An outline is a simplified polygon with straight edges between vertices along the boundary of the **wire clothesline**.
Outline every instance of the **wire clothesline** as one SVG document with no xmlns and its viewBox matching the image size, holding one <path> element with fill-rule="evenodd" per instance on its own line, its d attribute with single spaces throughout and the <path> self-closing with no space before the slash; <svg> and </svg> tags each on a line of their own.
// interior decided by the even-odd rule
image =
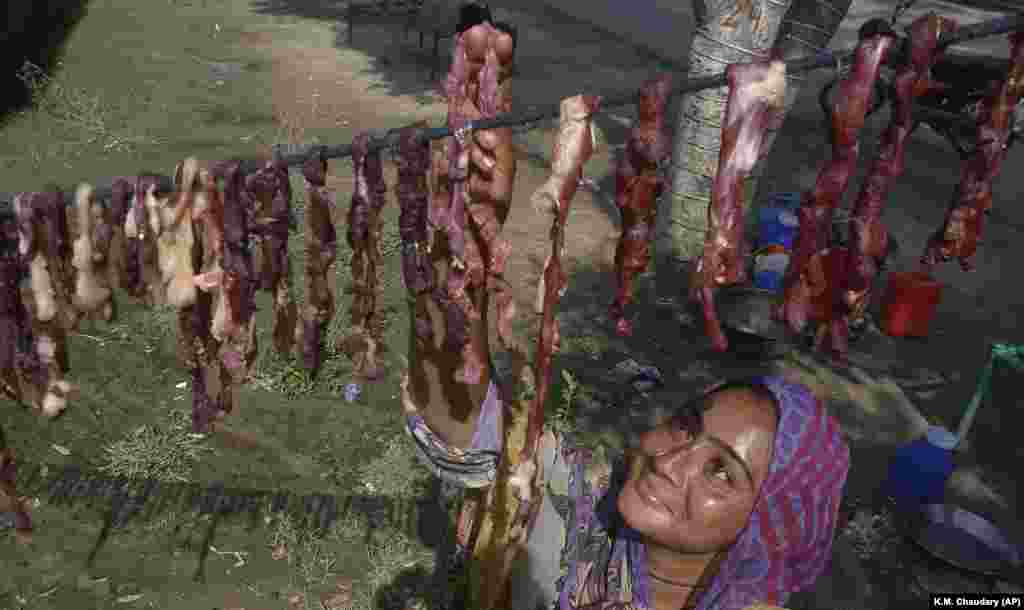
<svg viewBox="0 0 1024 610">
<path fill-rule="evenodd" d="M 956 32 L 943 34 L 938 45 L 943 48 L 987 37 L 1024 29 L 1024 12 L 957 28 Z M 285 147 L 279 145 L 274 147 L 275 154 L 290 167 L 300 166 L 313 155 L 319 155 L 326 159 L 340 159 L 352 156 L 352 144 L 331 145 L 305 144 Z M 559 103 L 540 109 L 505 114 L 491 119 L 485 119 L 469 122 L 464 129 L 479 130 L 522 126 L 559 118 Z M 839 51 L 823 50 L 812 55 L 785 62 L 787 74 L 801 73 L 829 67 L 840 68 L 854 56 L 855 48 Z M 726 86 L 727 79 L 725 71 L 716 74 L 685 79 L 671 90 L 669 97 Z M 398 129 L 392 129 L 381 135 L 378 131 L 368 144 L 369 153 L 394 148 L 398 143 Z M 636 92 L 620 93 L 602 98 L 600 113 L 611 108 L 635 104 Z M 423 142 L 456 135 L 447 127 L 423 128 L 419 137 Z M 0 193 L 0 220 L 13 217 L 13 194 Z M 97 201 L 106 201 L 111 195 L 110 180 L 95 182 L 94 196 Z M 907 39 L 903 37 L 901 45 L 885 63 L 892 65 L 905 63 L 907 52 Z M 263 162 L 251 159 L 239 161 L 241 173 L 248 174 L 257 171 Z M 174 189 L 171 177 L 157 175 L 157 188 L 164 193 Z"/>
</svg>

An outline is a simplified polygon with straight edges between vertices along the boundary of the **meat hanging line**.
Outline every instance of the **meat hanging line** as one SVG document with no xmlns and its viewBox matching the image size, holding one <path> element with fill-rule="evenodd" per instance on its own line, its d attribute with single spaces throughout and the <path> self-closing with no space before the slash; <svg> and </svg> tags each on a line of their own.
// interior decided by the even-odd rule
<svg viewBox="0 0 1024 610">
<path fill-rule="evenodd" d="M 938 45 L 943 48 L 979 39 L 1024 29 L 1024 12 L 961 27 L 953 34 L 943 36 Z M 315 144 L 284 147 L 274 146 L 274 156 L 290 167 L 300 166 L 316 153 L 325 159 L 338 159 L 352 157 L 352 144 L 334 146 Z M 555 119 L 559 116 L 559 105 L 555 104 L 545 108 L 518 113 L 511 113 L 491 119 L 472 121 L 463 128 L 468 131 L 513 127 Z M 787 75 L 831 67 L 840 68 L 854 56 L 855 48 L 838 51 L 822 51 L 810 56 L 785 62 Z M 714 75 L 685 79 L 669 93 L 669 97 L 728 85 L 725 71 Z M 399 129 L 390 129 L 381 136 L 372 138 L 368 145 L 368 152 L 394 148 L 399 142 Z M 602 101 L 600 113 L 612 108 L 635 104 L 636 91 L 607 96 Z M 434 140 L 456 135 L 448 127 L 424 128 L 418 137 L 423 140 Z M 902 65 L 906 60 L 908 38 L 902 37 L 898 43 L 898 50 L 892 53 L 886 64 L 890 66 Z M 0 193 L 0 221 L 13 219 L 13 194 Z M 264 164 L 261 160 L 240 160 L 240 171 L 244 174 L 254 173 Z M 110 180 L 94 183 L 103 185 L 95 189 L 96 201 L 106 201 L 111 195 Z M 158 192 L 169 192 L 173 190 L 172 179 L 166 176 L 156 176 Z"/>
</svg>

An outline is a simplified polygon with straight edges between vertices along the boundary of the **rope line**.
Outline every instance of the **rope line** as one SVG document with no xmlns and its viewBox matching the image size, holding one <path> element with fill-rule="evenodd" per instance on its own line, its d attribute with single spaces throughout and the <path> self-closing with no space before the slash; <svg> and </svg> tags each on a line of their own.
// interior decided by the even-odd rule
<svg viewBox="0 0 1024 610">
<path fill-rule="evenodd" d="M 978 39 L 1024 29 L 1024 12 L 958 28 L 956 32 L 942 36 L 938 45 L 942 48 Z M 334 145 L 313 144 L 290 146 L 275 145 L 274 150 L 289 167 L 300 166 L 309 158 L 317 154 L 328 160 L 352 157 L 352 144 Z M 476 121 L 473 128 L 480 130 L 513 127 L 559 118 L 560 102 L 542 109 L 503 115 L 495 118 Z M 829 67 L 841 67 L 842 62 L 854 57 L 855 47 L 838 51 L 822 51 L 813 55 L 786 62 L 788 74 L 796 74 Z M 720 88 L 727 85 L 727 79 L 724 71 L 716 74 L 685 79 L 671 91 L 670 97 L 702 90 Z M 369 142 L 369 152 L 395 148 L 398 143 L 398 129 L 391 129 L 375 137 Z M 636 91 L 609 96 L 602 101 L 601 113 L 618 106 L 635 105 Z M 436 140 L 454 135 L 448 127 L 424 128 L 419 135 L 421 140 Z M 13 218 L 13 194 L 0 194 L 0 220 Z M 93 194 L 97 201 L 104 201 L 110 198 L 110 179 L 92 182 L 96 187 Z M 242 174 L 249 174 L 259 169 L 261 162 L 257 160 L 240 160 Z M 173 182 L 168 176 L 158 176 L 158 188 L 163 192 L 173 191 Z M 892 64 L 905 62 L 907 45 L 903 45 L 898 53 L 893 53 Z M 838 9 L 823 0 L 816 1 L 838 13 Z M 70 201 L 72 191 L 65 191 L 66 199 Z"/>
</svg>

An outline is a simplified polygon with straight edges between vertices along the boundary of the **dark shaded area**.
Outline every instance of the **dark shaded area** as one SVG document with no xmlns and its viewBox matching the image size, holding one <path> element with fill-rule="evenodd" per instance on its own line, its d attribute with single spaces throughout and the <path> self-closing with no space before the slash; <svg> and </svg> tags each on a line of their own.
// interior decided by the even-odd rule
<svg viewBox="0 0 1024 610">
<path fill-rule="evenodd" d="M 30 101 L 30 93 L 17 75 L 25 61 L 31 61 L 49 74 L 62 55 L 68 38 L 87 11 L 88 0 L 12 0 L 4 3 L 4 19 L 0 19 L 0 24 L 6 24 L 0 32 L 0 48 L 5 49 L 0 58 L 0 124 L 9 119 L 12 114 L 23 109 Z"/>
</svg>

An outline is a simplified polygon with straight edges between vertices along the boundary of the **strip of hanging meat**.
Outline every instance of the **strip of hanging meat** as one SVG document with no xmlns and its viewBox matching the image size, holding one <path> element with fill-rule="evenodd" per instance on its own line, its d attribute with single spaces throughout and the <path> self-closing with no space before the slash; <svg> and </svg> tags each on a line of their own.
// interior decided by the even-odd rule
<svg viewBox="0 0 1024 610">
<path fill-rule="evenodd" d="M 132 207 L 126 217 L 125 228 L 125 235 L 128 242 L 128 272 L 135 292 L 130 293 L 148 306 L 164 305 L 166 295 L 163 289 L 162 278 L 159 266 L 159 252 L 157 244 L 158 222 L 157 217 L 151 217 L 150 210 L 163 204 L 166 195 L 157 196 L 158 177 L 151 174 L 145 174 L 138 177 L 135 184 Z"/>
<path fill-rule="evenodd" d="M 494 298 L 496 319 L 495 326 L 499 341 L 505 349 L 518 349 L 512 336 L 512 324 L 516 311 L 511 288 L 503 276 L 512 245 L 500 235 L 510 210 L 517 166 L 510 127 L 483 131 L 475 134 L 476 142 L 490 151 L 494 158 L 493 165 L 472 145 L 467 185 L 469 226 L 474 236 L 473 248 L 467 248 L 466 262 L 469 288 L 484 287 Z M 514 41 L 511 35 L 496 28 L 477 26 L 467 31 L 467 58 L 470 64 L 470 74 L 478 75 L 473 83 L 477 92 L 475 106 L 471 105 L 466 112 L 473 120 L 494 118 L 511 110 L 511 76 L 514 57 Z M 482 367 L 484 356 L 474 352 L 469 359 L 466 378 L 472 380 L 473 366 Z M 476 39 L 485 36 L 486 47 Z M 487 48 L 481 59 L 480 48 Z"/>
<path fill-rule="evenodd" d="M 110 226 L 110 242 L 107 269 L 110 279 L 110 285 L 119 287 L 131 296 L 136 292 L 135 285 L 141 281 L 129 275 L 129 242 L 126 238 L 125 229 L 128 214 L 132 205 L 135 179 L 126 177 L 117 177 L 112 180 L 110 198 L 107 206 L 103 206 L 107 214 L 106 218 Z"/>
<path fill-rule="evenodd" d="M 785 96 L 785 65 L 781 60 L 730 65 L 726 71 L 730 91 L 723 125 L 718 169 L 714 179 L 708 217 L 708 227 L 702 256 L 696 265 L 691 289 L 694 297 L 701 302 L 704 313 L 706 331 L 715 349 L 724 351 L 729 347 L 715 309 L 714 292 L 717 287 L 746 281 L 745 263 L 747 247 L 744 237 L 743 202 L 744 183 L 760 157 L 765 134 L 783 107 Z"/>
<path fill-rule="evenodd" d="M 75 197 L 75 213 L 72 233 L 74 237 L 73 246 L 72 266 L 75 270 L 75 290 L 71 301 L 80 314 L 88 316 L 98 315 L 108 321 L 113 315 L 112 293 L 107 274 L 97 270 L 97 260 L 104 260 L 100 243 L 109 245 L 109 241 L 100 242 L 96 239 L 104 237 L 97 234 L 97 209 L 101 207 L 96 204 L 93 197 L 93 189 L 91 185 L 83 184 L 78 187 Z"/>
<path fill-rule="evenodd" d="M 252 232 L 259 239 L 259 246 L 256 267 L 259 277 L 260 288 L 272 295 L 274 320 L 272 332 L 276 351 L 281 354 L 289 354 L 294 346 L 298 309 L 293 299 L 291 266 L 287 250 L 292 196 L 287 166 L 280 158 L 266 163 L 263 167 L 246 178 L 246 188 L 254 203 Z"/>
<path fill-rule="evenodd" d="M 337 259 L 337 235 L 334 223 L 334 213 L 337 208 L 334 193 L 326 188 L 328 165 L 321 152 L 311 157 L 302 165 L 308 204 L 306 212 L 306 283 L 307 305 L 300 332 L 297 328 L 303 364 L 314 376 L 319 369 L 322 359 L 323 339 L 335 312 L 335 298 L 331 270 Z"/>
<path fill-rule="evenodd" d="M 1006 157 L 1015 110 L 1024 92 L 1024 33 L 1015 32 L 1009 35 L 1011 63 L 1006 79 L 1001 83 L 994 83 L 990 94 L 982 101 L 975 117 L 978 131 L 976 148 L 963 164 L 960 182 L 955 191 L 952 204 L 946 214 L 942 228 L 930 238 L 921 262 L 925 270 L 930 270 L 940 262 L 957 259 L 964 271 L 974 269 L 973 258 L 982 240 L 984 220 L 992 206 L 992 184 L 1000 172 Z"/>
<path fill-rule="evenodd" d="M 812 301 L 832 298 L 832 290 L 827 288 L 824 293 L 813 292 L 808 285 L 807 266 L 811 257 L 829 247 L 834 210 L 840 201 L 856 168 L 859 151 L 858 137 L 864 124 L 871 96 L 882 65 L 889 51 L 897 40 L 888 23 L 880 19 L 872 19 L 859 29 L 859 40 L 850 74 L 841 81 L 832 112 L 832 128 L 830 134 L 832 157 L 819 172 L 815 186 L 804 194 L 799 213 L 799 231 L 791 261 L 784 280 L 784 300 L 778 313 L 794 332 L 801 333 L 811 317 Z M 831 336 L 833 351 L 838 354 L 846 353 L 847 336 L 842 333 L 842 324 L 834 324 L 828 333 L 820 335 L 819 347 L 826 336 Z M 836 319 L 835 314 L 829 314 L 823 324 Z"/>
<path fill-rule="evenodd" d="M 838 306 L 836 313 L 845 313 L 845 321 L 836 319 L 835 324 L 848 324 L 863 317 L 870 299 L 870 289 L 889 248 L 888 232 L 882 221 L 882 211 L 889 188 L 903 173 L 906 141 L 914 127 L 913 106 L 916 98 L 928 91 L 930 83 L 929 75 L 932 65 L 941 58 L 943 51 L 938 45 L 939 37 L 958 28 L 955 21 L 930 13 L 915 20 L 909 28 L 909 62 L 899 70 L 894 82 L 895 95 L 892 104 L 890 124 L 882 135 L 880 148 L 851 212 L 851 252 L 847 259 L 847 267 L 832 287 L 841 292 L 831 297 L 843 306 L 841 311 Z M 840 328 L 839 334 L 844 337 L 848 331 Z"/>
<path fill-rule="evenodd" d="M 4 385 L 6 392 L 11 398 L 29 406 L 48 417 L 56 417 L 66 409 L 68 397 L 75 388 L 63 378 L 68 369 L 67 333 L 77 319 L 71 304 L 68 286 L 74 284 L 67 276 L 65 261 L 70 260 L 71 247 L 66 222 L 64 201 L 59 191 L 55 189 L 44 193 L 21 193 L 13 200 L 18 239 L 18 257 L 5 263 L 6 280 L 14 290 L 4 289 L 13 300 L 6 303 L 4 309 L 15 317 L 18 336 L 13 379 L 9 375 Z M 28 291 L 20 291 L 20 281 L 27 271 L 30 281 Z"/>
<path fill-rule="evenodd" d="M 195 198 L 193 211 L 194 229 L 193 268 L 203 272 L 194 278 L 200 290 L 193 305 L 179 310 L 179 341 L 182 359 L 191 372 L 193 400 L 192 427 L 194 433 L 206 433 L 211 431 L 212 424 L 232 410 L 233 398 L 229 372 L 220 355 L 220 341 L 214 335 L 214 328 L 222 338 L 227 324 L 228 311 L 221 284 L 223 276 L 222 263 L 224 248 L 224 201 L 215 176 L 211 171 L 204 168 L 199 171 L 199 181 L 203 189 L 203 195 Z M 221 317 L 216 320 L 215 312 Z"/>
<path fill-rule="evenodd" d="M 428 180 L 431 167 L 431 147 L 429 142 L 419 141 L 416 135 L 429 125 L 424 121 L 403 129 L 399 136 L 399 150 L 397 195 L 400 208 L 399 232 L 402 243 L 402 266 L 403 280 L 409 296 L 410 312 L 413 318 L 415 333 L 421 340 L 428 341 L 432 335 L 432 328 L 428 314 L 420 296 L 431 293 L 435 286 L 434 270 L 428 252 L 430 235 L 427 222 L 431 195 Z"/>
<path fill-rule="evenodd" d="M 535 459 L 541 433 L 550 378 L 550 369 L 553 355 L 560 347 L 559 325 L 555 315 L 557 306 L 567 287 L 567 275 L 563 267 L 562 257 L 565 251 L 565 226 L 571 203 L 583 177 L 583 166 L 593 154 L 596 146 L 591 121 L 600 104 L 600 97 L 582 95 L 562 100 L 560 107 L 559 132 L 554 146 L 551 176 L 531 197 L 535 210 L 552 216 L 551 239 L 551 252 L 548 256 L 537 288 L 542 302 L 540 332 L 534 365 L 536 386 L 528 417 L 526 440 L 516 472 L 509 482 L 520 502 L 520 509 L 516 519 L 523 531 L 528 531 L 536 512 L 540 492 L 537 488 L 539 471 Z"/>
<path fill-rule="evenodd" d="M 633 283 L 636 276 L 648 267 L 650 256 L 650 239 L 653 234 L 657 200 L 664 188 L 664 182 L 658 171 L 658 166 L 670 153 L 669 140 L 664 128 L 664 114 L 670 90 L 671 76 L 664 75 L 643 83 L 638 93 L 638 121 L 630 131 L 625 149 L 615 165 L 616 177 L 616 203 L 621 215 L 622 231 L 615 253 L 615 261 L 618 283 L 618 293 L 610 308 L 610 313 L 619 334 L 626 337 L 632 334 L 632 322 L 626 318 L 626 309 L 633 300 Z"/>
<path fill-rule="evenodd" d="M 257 284 L 249 243 L 250 235 L 250 207 L 239 162 L 234 159 L 213 164 L 210 168 L 210 175 L 223 181 L 223 196 L 215 206 L 223 217 L 219 229 L 207 229 L 221 232 L 220 244 L 211 246 L 212 252 L 219 252 L 219 267 L 207 271 L 204 263 L 204 273 L 196 278 L 201 290 L 213 291 L 214 297 L 212 335 L 220 345 L 220 358 L 230 372 L 234 383 L 243 383 L 257 354 L 258 347 L 255 330 L 255 295 Z"/>
<path fill-rule="evenodd" d="M 368 381 L 378 380 L 384 374 L 378 363 L 379 331 L 376 327 L 380 322 L 376 315 L 376 304 L 378 288 L 379 240 L 378 212 L 381 206 L 383 175 L 379 151 L 370 152 L 369 147 L 370 139 L 368 133 L 360 133 L 353 141 L 353 161 L 355 173 L 355 187 L 347 217 L 348 225 L 346 237 L 352 252 L 350 266 L 352 279 L 346 290 L 353 296 L 350 312 L 351 328 L 349 334 L 340 340 L 337 347 L 352 359 L 356 377 Z"/>
<path fill-rule="evenodd" d="M 155 225 L 162 283 L 165 302 L 178 309 L 193 305 L 197 297 L 197 289 L 193 259 L 195 240 L 193 217 L 196 199 L 204 196 L 200 173 L 201 166 L 198 160 L 190 157 L 179 163 L 175 169 L 175 194 L 161 201 L 146 197 L 151 206 L 149 214 Z"/>
</svg>

